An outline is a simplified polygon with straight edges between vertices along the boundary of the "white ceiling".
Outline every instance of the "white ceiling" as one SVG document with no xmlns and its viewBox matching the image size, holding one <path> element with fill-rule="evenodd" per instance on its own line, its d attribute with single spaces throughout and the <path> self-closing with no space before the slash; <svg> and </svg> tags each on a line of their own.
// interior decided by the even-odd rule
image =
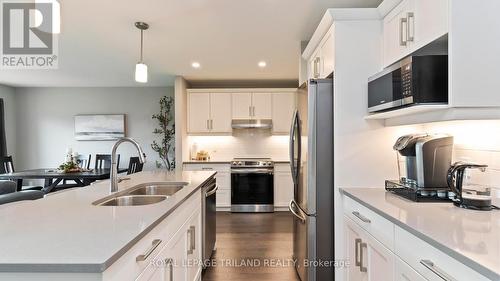
<svg viewBox="0 0 500 281">
<path fill-rule="evenodd" d="M 0 84 L 16 86 L 139 86 L 133 79 L 134 66 L 138 59 L 140 33 L 132 24 L 136 21 L 146 21 L 151 27 L 145 34 L 145 61 L 149 66 L 150 73 L 148 86 L 173 86 L 174 75 L 183 75 L 189 80 L 298 80 L 298 59 L 301 41 L 309 39 L 327 8 L 336 7 L 376 7 L 382 0 L 140 0 L 124 0 L 120 1 L 104 0 L 61 0 L 62 25 L 59 40 L 59 69 L 30 71 L 0 70 Z M 261 70 L 256 64 L 261 60 L 267 61 L 267 67 Z M 191 64 L 194 60 L 201 63 L 201 69 L 192 69 Z"/>
</svg>

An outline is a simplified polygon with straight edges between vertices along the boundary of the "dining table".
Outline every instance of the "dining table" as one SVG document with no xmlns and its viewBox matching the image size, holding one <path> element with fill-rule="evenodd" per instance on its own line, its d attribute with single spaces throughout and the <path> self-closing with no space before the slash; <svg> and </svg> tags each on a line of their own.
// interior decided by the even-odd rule
<svg viewBox="0 0 500 281">
<path fill-rule="evenodd" d="M 0 174 L 0 180 L 8 180 L 17 181 L 17 191 L 22 191 L 23 181 L 29 179 L 42 179 L 46 181 L 42 190 L 44 193 L 48 193 L 54 190 L 64 180 L 69 180 L 74 181 L 76 187 L 81 187 L 89 185 L 93 182 L 99 180 L 110 179 L 111 168 L 103 168 L 101 169 L 94 169 L 89 171 L 75 172 L 64 172 L 57 169 L 36 169 L 13 172 L 13 173 Z M 118 173 L 126 172 L 129 169 L 118 169 Z"/>
</svg>

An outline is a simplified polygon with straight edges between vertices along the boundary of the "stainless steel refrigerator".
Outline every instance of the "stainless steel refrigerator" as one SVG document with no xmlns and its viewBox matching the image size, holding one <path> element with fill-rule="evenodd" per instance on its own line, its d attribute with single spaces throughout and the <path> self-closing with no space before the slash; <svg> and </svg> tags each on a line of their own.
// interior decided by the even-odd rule
<svg viewBox="0 0 500 281">
<path fill-rule="evenodd" d="M 315 281 L 334 280 L 334 267 L 315 266 L 310 264 L 317 262 L 334 261 L 334 220 L 333 153 L 333 79 L 318 79 L 309 81 L 299 88 L 297 108 L 294 114 L 290 135 L 290 160 L 294 186 L 294 198 L 288 206 L 294 216 L 293 229 L 293 257 L 296 261 L 295 266 L 297 273 L 302 281 Z"/>
</svg>

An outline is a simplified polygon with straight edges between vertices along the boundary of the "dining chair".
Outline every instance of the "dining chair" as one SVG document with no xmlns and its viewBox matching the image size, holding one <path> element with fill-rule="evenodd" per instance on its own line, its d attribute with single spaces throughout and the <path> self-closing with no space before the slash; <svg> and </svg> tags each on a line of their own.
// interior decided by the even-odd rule
<svg viewBox="0 0 500 281">
<path fill-rule="evenodd" d="M 143 166 L 144 164 L 140 162 L 139 157 L 130 157 L 129 166 L 128 168 L 127 175 L 133 174 L 139 172 L 140 172 L 143 170 Z"/>
<path fill-rule="evenodd" d="M 13 160 L 12 156 L 3 156 L 1 157 L 0 158 L 0 173 L 14 173 L 15 171 Z M 44 187 L 40 186 L 33 186 L 23 185 L 21 190 L 40 190 Z"/>
<path fill-rule="evenodd" d="M 87 154 L 89 155 L 78 155 L 76 158 L 77 163 L 80 168 L 89 170 L 90 169 L 91 155 L 92 154 Z"/>
<path fill-rule="evenodd" d="M 110 169 L 111 167 L 111 155 L 109 154 L 96 154 L 95 157 L 95 169 Z M 120 156 L 118 153 L 117 158 L 117 166 L 119 167 L 120 160 Z"/>
</svg>

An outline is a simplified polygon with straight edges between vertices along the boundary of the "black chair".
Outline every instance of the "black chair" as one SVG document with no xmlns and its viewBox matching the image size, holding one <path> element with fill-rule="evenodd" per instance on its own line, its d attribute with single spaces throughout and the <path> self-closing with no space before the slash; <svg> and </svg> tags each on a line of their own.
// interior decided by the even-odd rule
<svg viewBox="0 0 500 281">
<path fill-rule="evenodd" d="M 139 172 L 141 172 L 143 169 L 144 164 L 140 162 L 139 157 L 130 157 L 129 166 L 128 168 L 127 175 L 133 174 Z"/>
<path fill-rule="evenodd" d="M 95 169 L 110 169 L 111 167 L 111 155 L 109 154 L 96 154 L 95 159 Z M 117 158 L 117 167 L 119 167 L 120 160 L 120 156 L 118 153 Z"/>
<path fill-rule="evenodd" d="M 0 181 L 0 205 L 19 201 L 28 200 L 34 200 L 39 199 L 44 197 L 44 192 L 37 190 L 28 190 L 16 192 L 17 186 L 15 182 L 9 181 Z"/>
<path fill-rule="evenodd" d="M 12 156 L 2 156 L 4 157 L 0 157 L 0 173 L 4 173 L 2 174 L 9 173 L 13 173 L 15 172 L 13 160 Z M 22 186 L 21 189 L 24 190 L 40 190 L 44 187 L 38 186 Z"/>
</svg>

